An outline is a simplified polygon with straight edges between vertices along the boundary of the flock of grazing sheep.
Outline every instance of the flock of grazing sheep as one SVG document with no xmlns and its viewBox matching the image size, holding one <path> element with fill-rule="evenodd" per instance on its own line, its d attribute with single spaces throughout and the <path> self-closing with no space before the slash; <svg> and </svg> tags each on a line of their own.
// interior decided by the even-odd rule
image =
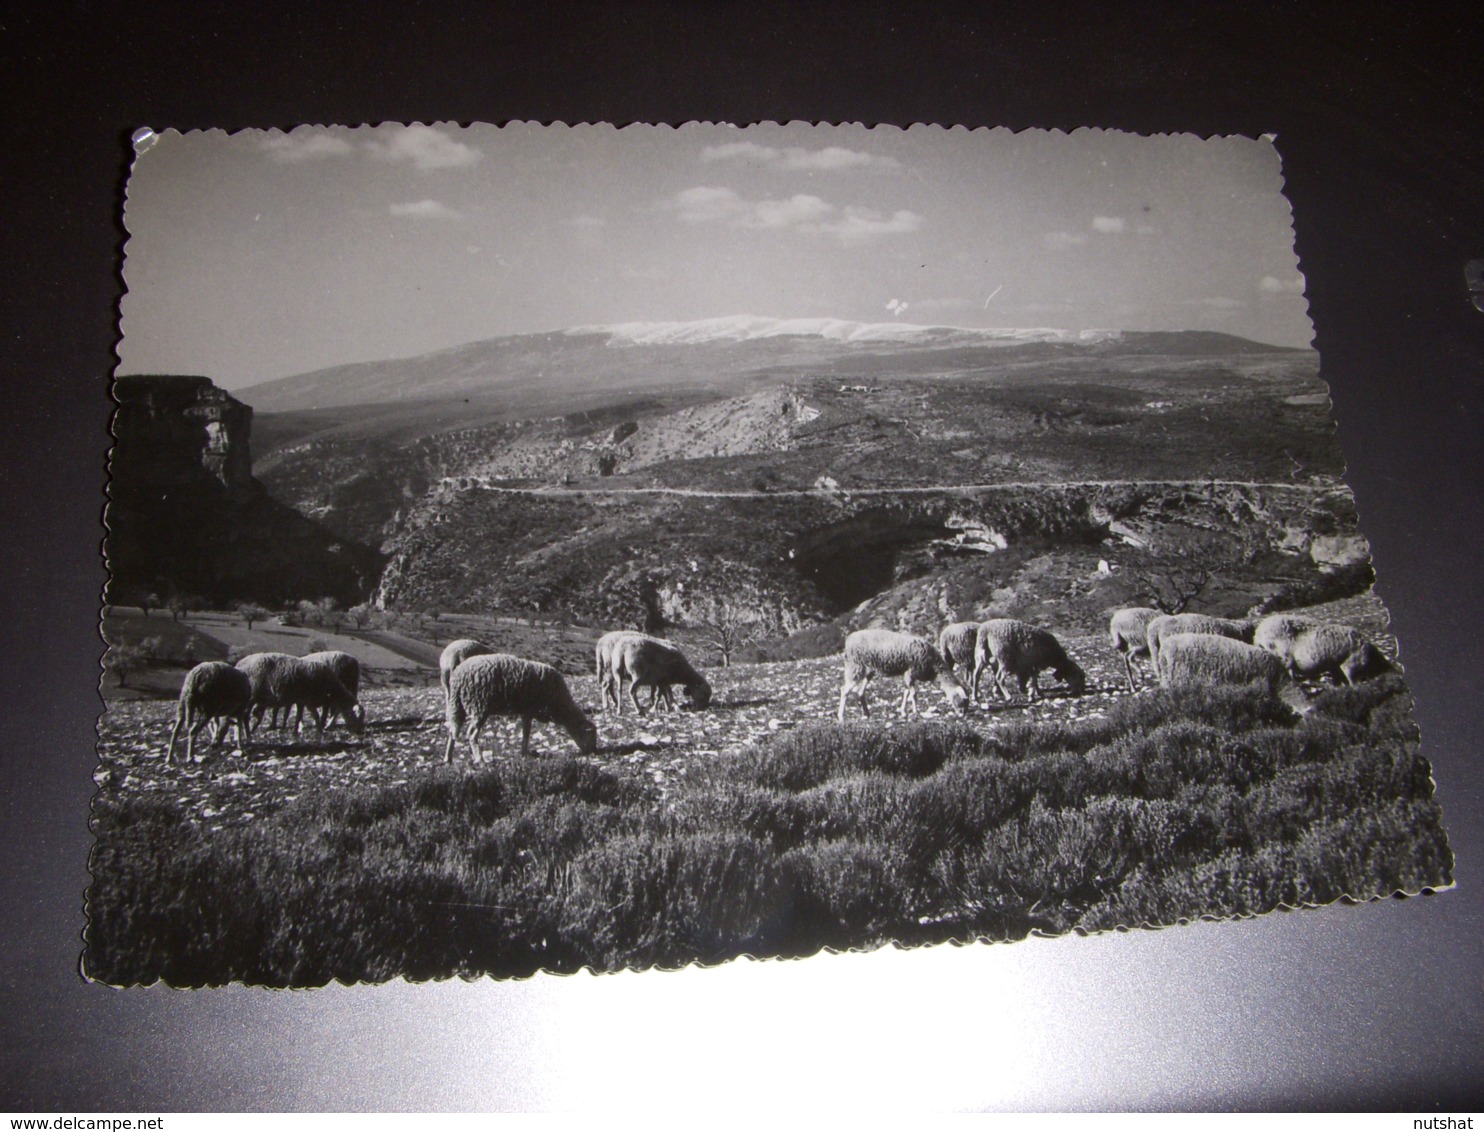
<svg viewBox="0 0 1484 1132">
<path fill-rule="evenodd" d="M 1167 615 L 1149 607 L 1117 610 L 1109 625 L 1110 642 L 1123 659 L 1129 692 L 1137 691 L 1134 660 L 1144 660 L 1162 685 L 1264 683 L 1272 695 L 1290 694 L 1296 679 L 1325 677 L 1352 684 L 1393 670 L 1390 660 L 1356 629 L 1283 613 L 1254 622 L 1191 614 Z M 964 712 L 979 701 L 981 680 L 988 674 L 993 690 L 1008 702 L 1012 679 L 1023 697 L 1040 698 L 1039 675 L 1048 670 L 1076 696 L 1086 691 L 1086 675 L 1051 632 L 1019 620 L 995 619 L 949 624 L 934 642 L 910 634 L 877 628 L 859 630 L 847 636 L 837 719 L 843 723 L 849 696 L 855 695 L 863 715 L 870 716 L 865 693 L 873 677 L 901 678 L 905 685 L 898 712 L 917 714 L 916 685 L 936 681 L 952 707 Z M 165 759 L 172 763 L 179 731 L 187 728 L 186 759 L 194 762 L 194 739 L 209 722 L 217 723 L 216 742 L 233 726 L 241 747 L 266 713 L 295 715 L 296 734 L 308 708 L 319 735 L 338 717 L 355 734 L 363 733 L 364 713 L 358 702 L 360 664 L 344 652 L 322 652 L 299 658 L 280 653 L 255 653 L 232 665 L 217 661 L 197 665 L 185 677 Z M 445 695 L 447 737 L 443 759 L 451 763 L 456 740 L 464 738 L 475 761 L 482 758 L 478 740 L 487 722 L 500 715 L 520 719 L 523 755 L 528 754 L 533 720 L 561 726 L 585 755 L 597 750 L 597 728 L 575 701 L 562 675 L 551 665 L 493 651 L 476 640 L 450 642 L 440 658 L 440 679 Z M 606 633 L 595 645 L 595 669 L 602 708 L 622 713 L 625 688 L 636 713 L 643 714 L 638 689 L 650 688 L 649 710 L 662 701 L 674 711 L 673 687 L 680 684 L 694 710 L 708 707 L 712 687 L 672 642 L 634 631 Z"/>
</svg>

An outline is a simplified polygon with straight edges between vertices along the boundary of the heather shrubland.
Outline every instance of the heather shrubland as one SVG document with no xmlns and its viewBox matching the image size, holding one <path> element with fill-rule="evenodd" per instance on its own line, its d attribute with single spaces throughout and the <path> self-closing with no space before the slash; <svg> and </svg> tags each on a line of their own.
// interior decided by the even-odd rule
<svg viewBox="0 0 1484 1132">
<path fill-rule="evenodd" d="M 1320 692 L 1302 719 L 1254 689 L 1180 688 L 1122 698 L 1096 718 L 972 724 L 927 722 L 891 728 L 816 722 L 691 762 L 663 783 L 612 764 L 562 755 L 416 770 L 399 782 L 308 786 L 257 820 L 208 827 L 165 797 L 105 789 L 96 801 L 86 971 L 109 983 L 318 985 L 327 982 L 676 966 L 740 956 L 799 956 L 820 950 L 1131 927 L 1424 890 L 1449 884 L 1451 860 L 1402 681 L 1390 676 L 1358 688 Z"/>
</svg>

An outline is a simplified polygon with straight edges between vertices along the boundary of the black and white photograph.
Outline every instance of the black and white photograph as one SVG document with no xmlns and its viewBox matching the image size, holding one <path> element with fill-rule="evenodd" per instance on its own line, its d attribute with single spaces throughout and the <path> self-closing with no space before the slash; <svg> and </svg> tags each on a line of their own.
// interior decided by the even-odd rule
<svg viewBox="0 0 1484 1132">
<path fill-rule="evenodd" d="M 104 985 L 288 987 L 622 971 L 1156 928 L 1450 889 L 1454 865 L 1397 638 L 1381 598 L 1314 342 L 1280 153 L 1273 137 L 804 124 L 558 125 L 519 123 L 136 132 L 129 176 L 104 550 L 103 667 L 82 975 Z"/>
</svg>

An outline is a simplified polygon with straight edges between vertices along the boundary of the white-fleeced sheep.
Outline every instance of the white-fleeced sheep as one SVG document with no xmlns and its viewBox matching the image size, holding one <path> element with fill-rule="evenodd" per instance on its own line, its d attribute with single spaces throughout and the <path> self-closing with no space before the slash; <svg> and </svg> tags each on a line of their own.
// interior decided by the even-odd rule
<svg viewBox="0 0 1484 1132">
<path fill-rule="evenodd" d="M 1297 678 L 1318 679 L 1327 675 L 1333 682 L 1353 685 L 1361 681 L 1375 678 L 1395 670 L 1394 664 L 1363 634 L 1349 626 L 1316 622 L 1297 629 L 1291 625 L 1284 627 L 1293 635 L 1279 634 L 1272 629 L 1264 637 L 1276 658 Z"/>
<path fill-rule="evenodd" d="M 618 630 L 604 634 L 595 644 L 595 671 L 600 697 L 600 707 L 606 711 L 611 703 L 614 710 L 622 714 L 622 687 L 617 671 L 617 653 L 620 643 L 630 639 L 646 639 L 646 634 L 629 630 Z M 656 687 L 654 695 L 659 695 Z"/>
<path fill-rule="evenodd" d="M 905 687 L 898 713 L 905 717 L 909 707 L 914 715 L 918 714 L 916 684 L 935 679 L 951 706 L 967 712 L 968 698 L 962 686 L 945 663 L 943 656 L 933 643 L 914 635 L 883 629 L 863 629 L 851 633 L 846 639 L 844 651 L 844 671 L 837 719 L 843 724 L 848 696 L 855 691 L 863 715 L 869 717 L 866 695 L 870 680 L 875 676 L 903 677 Z"/>
<path fill-rule="evenodd" d="M 248 716 L 252 701 L 252 685 L 247 675 L 231 665 L 218 661 L 199 663 L 187 673 L 180 692 L 176 718 L 170 737 L 165 759 L 167 765 L 171 763 L 179 731 L 183 724 L 187 729 L 186 761 L 194 762 L 194 739 L 210 720 L 223 720 L 236 728 L 238 745 L 245 750 L 249 731 Z M 223 727 L 216 735 L 214 743 L 219 743 L 227 728 Z"/>
<path fill-rule="evenodd" d="M 976 645 L 979 622 L 963 621 L 949 624 L 940 631 L 938 638 L 938 648 L 948 672 L 958 678 L 958 669 L 962 667 L 965 677 L 961 682 L 966 682 L 974 670 Z M 977 685 L 969 687 L 971 698 L 977 702 L 978 690 Z"/>
<path fill-rule="evenodd" d="M 1049 668 L 1076 696 L 1082 694 L 1086 687 L 1086 674 L 1068 655 L 1062 645 L 1049 631 L 1016 619 L 992 619 L 981 624 L 976 641 L 975 684 L 986 669 L 993 675 L 996 685 L 1008 698 L 1009 694 L 1003 682 L 1008 675 L 1018 682 L 1022 696 L 1028 693 L 1031 700 L 1039 699 L 1039 673 Z"/>
<path fill-rule="evenodd" d="M 322 736 L 325 723 L 337 716 L 343 719 L 349 729 L 358 736 L 364 730 L 361 718 L 357 713 L 356 699 L 329 665 L 307 664 L 303 659 L 280 653 L 258 653 L 242 658 L 236 667 L 249 677 L 252 689 L 253 726 L 259 725 L 264 712 L 271 709 L 303 707 L 309 709 L 317 724 L 317 737 Z"/>
<path fill-rule="evenodd" d="M 481 642 L 471 639 L 457 639 L 447 645 L 440 656 L 439 667 L 440 683 L 447 702 L 452 674 L 463 661 L 475 656 L 492 654 L 493 650 Z"/>
<path fill-rule="evenodd" d="M 674 710 L 673 685 L 681 685 L 693 706 L 700 711 L 709 705 L 712 693 L 711 685 L 693 667 L 678 647 L 669 641 L 640 634 L 623 636 L 613 647 L 611 677 L 616 697 L 621 695 L 624 677 L 629 678 L 629 697 L 637 713 L 643 714 L 637 696 L 638 687 L 647 686 L 655 690 L 650 704 L 651 710 L 662 696 L 670 710 Z"/>
<path fill-rule="evenodd" d="M 1255 627 L 1252 621 L 1224 618 L 1201 614 L 1183 613 L 1157 617 L 1149 622 L 1146 632 L 1147 648 L 1151 664 L 1158 670 L 1159 649 L 1164 636 L 1179 633 L 1189 633 L 1224 637 L 1252 644 Z"/>
<path fill-rule="evenodd" d="M 1293 664 L 1293 647 L 1298 637 L 1309 630 L 1321 627 L 1325 623 L 1314 618 L 1295 614 L 1280 613 L 1264 617 L 1255 627 L 1253 644 L 1275 654 L 1292 672 Z"/>
<path fill-rule="evenodd" d="M 1161 683 L 1167 687 L 1194 684 L 1244 685 L 1259 681 L 1266 685 L 1270 694 L 1277 696 L 1292 688 L 1291 678 L 1281 661 L 1270 652 L 1230 637 L 1210 634 L 1172 633 L 1163 637 L 1159 647 L 1158 672 Z"/>
<path fill-rule="evenodd" d="M 1136 691 L 1133 660 L 1140 657 L 1152 665 L 1148 647 L 1147 630 L 1150 623 L 1157 618 L 1164 615 L 1160 610 L 1147 607 L 1129 607 L 1117 610 L 1110 619 L 1109 628 L 1110 643 L 1123 659 L 1129 691 Z"/>
<path fill-rule="evenodd" d="M 456 668 L 451 676 L 446 709 L 447 738 L 444 762 L 451 762 L 456 739 L 462 734 L 475 761 L 484 761 L 478 743 L 483 726 L 493 716 L 514 716 L 521 721 L 522 755 L 529 755 L 532 720 L 557 724 L 572 738 L 583 754 L 593 754 L 597 748 L 597 728 L 576 704 L 561 673 L 551 665 L 499 653 L 471 657 Z"/>
</svg>

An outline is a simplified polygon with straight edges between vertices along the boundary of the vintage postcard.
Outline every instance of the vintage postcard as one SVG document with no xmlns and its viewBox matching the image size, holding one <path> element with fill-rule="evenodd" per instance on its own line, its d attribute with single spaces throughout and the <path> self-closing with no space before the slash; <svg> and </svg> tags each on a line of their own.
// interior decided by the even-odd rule
<svg viewBox="0 0 1484 1132">
<path fill-rule="evenodd" d="M 1453 862 L 1337 443 L 1272 139 L 814 125 L 550 126 L 519 124 L 139 133 L 131 176 L 106 547 L 110 573 L 84 974 L 105 984 L 282 985 L 686 966 L 736 958 L 1164 925 L 1449 887 Z"/>
</svg>

